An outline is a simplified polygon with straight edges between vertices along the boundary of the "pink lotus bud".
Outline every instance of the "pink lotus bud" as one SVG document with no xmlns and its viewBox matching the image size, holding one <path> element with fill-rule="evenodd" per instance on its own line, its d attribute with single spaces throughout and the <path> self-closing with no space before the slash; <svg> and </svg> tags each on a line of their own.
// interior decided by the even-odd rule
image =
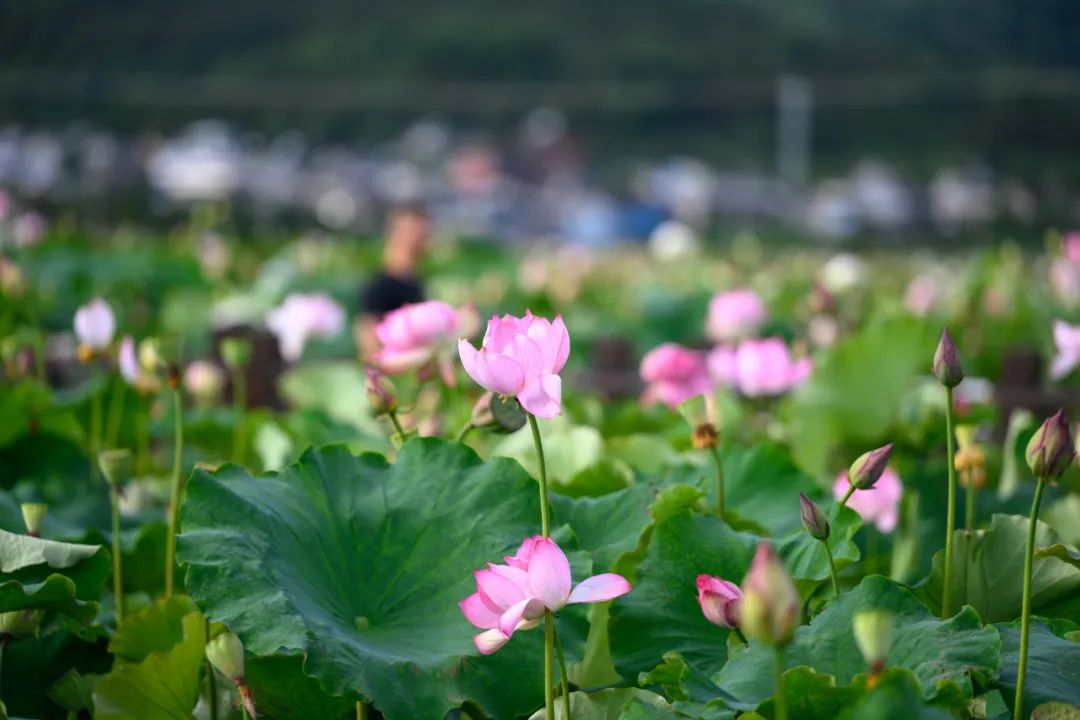
<svg viewBox="0 0 1080 720">
<path fill-rule="evenodd" d="M 1074 441 L 1070 430 L 1068 421 L 1062 409 L 1047 419 L 1031 438 L 1026 449 L 1026 461 L 1036 477 L 1053 481 L 1060 477 L 1073 462 L 1075 455 Z"/>
<path fill-rule="evenodd" d="M 736 584 L 717 577 L 702 574 L 697 577 L 698 601 L 703 614 L 708 621 L 721 627 L 734 628 L 739 625 L 739 606 L 742 599 L 742 592 Z"/>
<path fill-rule="evenodd" d="M 99 352 L 105 350 L 112 342 L 116 327 L 115 317 L 110 306 L 102 298 L 95 298 L 89 303 L 77 309 L 74 318 L 74 328 L 79 344 L 92 352 Z"/>
<path fill-rule="evenodd" d="M 525 410 L 536 417 L 549 418 L 561 414 L 561 379 L 558 374 L 569 356 L 570 338 L 560 315 L 553 321 L 533 316 L 528 310 L 522 319 L 508 315 L 491 317 L 480 350 L 463 338 L 458 343 L 459 356 L 468 375 L 478 384 L 498 395 L 516 397 Z"/>
<path fill-rule="evenodd" d="M 674 343 L 666 343 L 655 348 L 646 354 L 640 366 L 640 375 L 646 386 L 645 397 L 658 400 L 673 409 L 689 399 L 705 393 L 710 389 L 711 383 L 707 361 L 704 353 L 686 348 Z"/>
<path fill-rule="evenodd" d="M 964 373 L 958 350 L 946 327 L 942 333 L 940 340 L 934 355 L 932 368 L 934 374 L 941 383 L 947 387 L 952 388 L 959 384 L 964 379 Z"/>
<path fill-rule="evenodd" d="M 770 544 L 764 540 L 759 546 L 742 587 L 743 597 L 740 609 L 740 627 L 746 637 L 773 646 L 784 646 L 790 641 L 799 622 L 800 612 L 800 602 L 798 593 L 791 578 Z"/>
<path fill-rule="evenodd" d="M 802 521 L 805 528 L 810 536 L 817 540 L 824 541 L 828 539 L 830 532 L 830 526 L 824 512 L 812 501 L 804 494 L 800 492 L 800 512 Z"/>
<path fill-rule="evenodd" d="M 395 389 L 390 380 L 377 370 L 371 367 L 365 367 L 365 379 L 368 403 L 373 415 L 379 416 L 393 412 L 397 409 L 397 403 Z"/>
<path fill-rule="evenodd" d="M 853 462 L 848 471 L 848 481 L 859 490 L 871 489 L 885 471 L 894 445 L 890 443 L 886 445 L 867 452 L 862 455 Z"/>
</svg>

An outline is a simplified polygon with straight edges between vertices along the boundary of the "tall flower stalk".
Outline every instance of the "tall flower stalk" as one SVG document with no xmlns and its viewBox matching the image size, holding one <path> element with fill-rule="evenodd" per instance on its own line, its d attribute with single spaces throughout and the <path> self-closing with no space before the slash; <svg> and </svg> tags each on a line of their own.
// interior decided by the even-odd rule
<svg viewBox="0 0 1080 720">
<path fill-rule="evenodd" d="M 825 551 L 830 570 L 830 575 L 834 596 L 839 596 L 839 589 L 835 563 L 832 551 L 828 543 L 831 528 L 823 511 L 804 494 L 800 492 L 800 515 L 805 529 L 810 536 L 821 543 Z"/>
<path fill-rule="evenodd" d="M 125 482 L 130 479 L 132 472 L 132 456 L 129 450 L 107 450 L 98 455 L 98 464 L 103 476 L 109 487 L 111 504 L 112 536 L 113 587 L 115 607 L 116 623 L 118 627 L 123 621 L 125 613 L 125 604 L 123 586 L 119 504 Z"/>
<path fill-rule="evenodd" d="M 946 416 L 947 463 L 948 488 L 947 503 L 947 523 L 944 568 L 944 582 L 942 598 L 942 618 L 951 616 L 951 591 L 953 567 L 953 536 L 955 527 L 957 480 L 956 476 L 953 401 L 953 389 L 962 381 L 964 374 L 958 350 L 947 329 L 943 331 L 933 358 L 933 373 L 945 388 L 946 402 L 945 412 Z"/>
<path fill-rule="evenodd" d="M 1036 479 L 1036 488 L 1031 508 L 1025 554 L 1021 619 L 1021 631 L 1016 692 L 1014 702 L 1014 720 L 1023 719 L 1023 700 L 1029 644 L 1033 564 L 1033 557 L 1039 510 L 1044 489 L 1047 482 L 1055 482 L 1066 470 L 1075 458 L 1074 442 L 1064 410 L 1059 410 L 1055 415 L 1047 419 L 1031 439 L 1026 449 L 1026 460 Z"/>
<path fill-rule="evenodd" d="M 165 597 L 173 596 L 175 585 L 175 563 L 176 539 L 181 491 L 181 480 L 183 440 L 183 405 L 179 371 L 174 365 L 169 368 L 169 386 L 172 398 L 174 425 L 174 449 L 167 523 L 167 539 L 165 563 Z"/>
<path fill-rule="evenodd" d="M 542 537 L 550 537 L 550 515 L 546 465 L 541 436 L 535 415 L 528 414 L 528 419 L 538 459 L 541 526 Z M 554 703 L 553 652 L 556 640 L 554 618 L 549 608 L 544 613 L 545 637 L 544 668 L 545 688 L 545 720 L 554 720 Z M 563 669 L 563 693 L 568 699 L 568 683 Z M 569 720 L 569 708 L 568 703 L 566 707 L 567 720 Z"/>
</svg>

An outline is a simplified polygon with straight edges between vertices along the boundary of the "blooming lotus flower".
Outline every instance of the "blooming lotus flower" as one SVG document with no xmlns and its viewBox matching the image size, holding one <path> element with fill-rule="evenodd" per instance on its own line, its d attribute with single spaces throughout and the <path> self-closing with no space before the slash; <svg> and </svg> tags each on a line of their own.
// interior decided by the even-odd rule
<svg viewBox="0 0 1080 720">
<path fill-rule="evenodd" d="M 284 359 L 290 362 L 296 362 L 301 356 L 308 338 L 328 338 L 336 336 L 345 328 L 345 310 L 327 295 L 322 293 L 308 294 L 295 293 L 286 297 L 282 305 L 269 312 L 266 318 L 267 327 L 278 339 L 280 351 Z"/>
<path fill-rule="evenodd" d="M 573 587 L 569 563 L 564 553 L 552 539 L 541 536 L 534 536 L 523 541 L 514 556 L 505 556 L 505 565 L 489 563 L 488 568 L 474 572 L 478 591 L 460 601 L 459 605 L 468 622 L 485 631 L 474 636 L 474 643 L 482 655 L 491 654 L 503 646 L 516 631 L 535 627 L 543 617 L 546 610 L 556 612 L 568 604 L 604 602 L 627 593 L 632 587 L 622 576 L 609 573 L 592 576 Z"/>
<path fill-rule="evenodd" d="M 1074 326 L 1056 319 L 1053 326 L 1053 335 L 1057 353 L 1050 366 L 1050 377 L 1054 380 L 1061 380 L 1080 364 L 1080 326 Z"/>
<path fill-rule="evenodd" d="M 708 621 L 721 627 L 734 628 L 738 626 L 739 619 L 738 612 L 742 597 L 742 591 L 736 584 L 713 576 L 703 574 L 698 576 L 696 583 L 698 592 L 697 598 L 703 614 Z"/>
<path fill-rule="evenodd" d="M 561 414 L 561 379 L 557 373 L 563 368 L 568 357 L 570 345 L 569 335 L 560 315 L 553 321 L 533 316 L 528 310 L 522 319 L 507 315 L 501 317 L 493 316 L 488 323 L 481 349 L 477 350 L 468 340 L 461 339 L 458 346 L 460 358 L 467 373 L 473 380 L 486 389 L 503 396 L 515 396 L 526 411 L 539 418 L 548 418 Z"/>
<path fill-rule="evenodd" d="M 903 492 L 902 482 L 898 474 L 891 468 L 886 468 L 872 487 L 864 490 L 854 490 L 846 505 L 856 511 L 865 523 L 873 523 L 881 533 L 891 533 L 898 523 L 900 502 Z M 841 500 L 850 488 L 846 472 L 841 472 L 834 481 L 833 494 L 837 501 Z"/>
<path fill-rule="evenodd" d="M 375 330 L 381 346 L 372 360 L 385 374 L 397 374 L 416 370 L 441 357 L 442 351 L 450 347 L 459 334 L 461 324 L 458 311 L 446 303 L 439 301 L 428 301 L 403 306 L 386 314 Z M 449 386 L 454 384 L 453 372 L 446 366 L 442 373 Z"/>
<path fill-rule="evenodd" d="M 723 342 L 750 335 L 765 321 L 766 311 L 764 303 L 754 291 L 747 289 L 740 289 L 714 295 L 710 302 L 706 324 L 706 335 L 715 342 Z"/>
<path fill-rule="evenodd" d="M 795 359 L 781 338 L 768 338 L 760 340 L 745 340 L 735 348 L 720 346 L 711 351 L 708 361 L 710 373 L 717 383 L 735 388 L 747 397 L 773 396 L 785 393 L 800 385 L 811 373 L 813 368 L 812 361 L 808 358 Z"/>
<path fill-rule="evenodd" d="M 99 297 L 94 299 L 89 303 L 78 308 L 74 317 L 74 329 L 80 345 L 89 350 L 95 352 L 106 350 L 113 340 L 116 327 L 115 317 L 110 305 Z"/>
<path fill-rule="evenodd" d="M 645 355 L 640 366 L 641 379 L 647 384 L 644 397 L 649 400 L 658 400 L 674 410 L 682 402 L 708 391 L 711 384 L 706 356 L 702 352 L 691 350 L 674 343 L 666 343 L 655 348 Z"/>
</svg>

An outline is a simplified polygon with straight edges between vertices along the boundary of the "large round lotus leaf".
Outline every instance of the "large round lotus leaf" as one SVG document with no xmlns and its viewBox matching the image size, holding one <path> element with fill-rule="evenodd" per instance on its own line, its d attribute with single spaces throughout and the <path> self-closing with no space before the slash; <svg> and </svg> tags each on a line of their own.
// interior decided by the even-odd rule
<svg viewBox="0 0 1080 720">
<path fill-rule="evenodd" d="M 504 458 L 484 463 L 465 445 L 423 438 L 405 444 L 393 466 L 374 453 L 355 457 L 339 446 L 309 451 L 282 472 L 254 478 L 237 466 L 228 466 L 211 475 L 201 471 L 192 476 L 183 508 L 179 558 L 187 566 L 186 587 L 207 615 L 239 634 L 251 655 L 306 654 L 304 669 L 334 695 L 358 693 L 370 698 L 388 720 L 441 720 L 447 711 L 470 699 L 495 717 L 511 717 L 533 711 L 541 702 L 541 631 L 522 632 L 494 656 L 478 657 L 470 638 L 474 631 L 459 611 L 458 602 L 475 589 L 471 571 L 512 551 L 523 538 L 539 531 L 538 486 L 518 464 Z"/>
<path fill-rule="evenodd" d="M 1050 625 L 1037 619 L 1031 623 L 1029 639 L 1029 653 L 1025 681 L 1024 706 L 1021 716 L 1026 717 L 1040 704 L 1054 701 L 1066 703 L 1080 707 L 1080 644 L 1057 636 Z M 1001 672 L 997 682 L 1009 706 L 1014 704 L 1019 661 L 1020 626 L 1018 621 L 997 626 L 1001 634 L 1003 647 Z M 1042 717 L 1053 718 L 1044 709 Z"/>
<path fill-rule="evenodd" d="M 109 553 L 102 546 L 65 543 L 19 535 L 0 530 L 0 612 L 24 609 L 53 610 L 67 615 L 85 624 L 91 622 L 98 613 L 97 600 L 112 568 Z"/>
</svg>

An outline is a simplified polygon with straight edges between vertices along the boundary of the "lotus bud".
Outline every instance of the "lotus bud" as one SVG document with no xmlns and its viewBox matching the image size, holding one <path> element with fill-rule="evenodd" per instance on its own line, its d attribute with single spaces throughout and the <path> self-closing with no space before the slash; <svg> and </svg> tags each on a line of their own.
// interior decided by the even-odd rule
<svg viewBox="0 0 1080 720">
<path fill-rule="evenodd" d="M 793 582 L 769 542 L 761 542 L 742 586 L 743 596 L 739 611 L 741 628 L 747 639 L 755 639 L 767 645 L 784 646 L 791 640 L 800 618 L 800 599 Z"/>
<path fill-rule="evenodd" d="M 372 413 L 376 417 L 394 412 L 397 408 L 397 401 L 394 386 L 386 376 L 368 365 L 365 369 L 365 380 L 368 403 Z"/>
<path fill-rule="evenodd" d="M 830 526 L 824 512 L 812 501 L 804 494 L 800 492 L 800 511 L 802 522 L 806 530 L 811 537 L 817 540 L 824 541 L 828 539 L 830 532 Z"/>
<path fill-rule="evenodd" d="M 207 658 L 211 665 L 224 675 L 234 681 L 243 680 L 245 676 L 244 657 L 244 650 L 242 642 L 237 635 L 231 632 L 223 632 L 211 639 L 206 645 L 205 652 Z"/>
<path fill-rule="evenodd" d="M 1026 461 L 1036 477 L 1053 481 L 1060 477 L 1073 461 L 1075 453 L 1072 435 L 1063 410 L 1059 410 L 1056 414 L 1046 420 L 1029 441 L 1026 451 Z"/>
<path fill-rule="evenodd" d="M 27 530 L 27 535 L 34 537 L 39 537 L 41 527 L 49 505 L 43 503 L 29 502 L 20 504 L 21 511 Z"/>
<path fill-rule="evenodd" d="M 131 450 L 123 449 L 113 449 L 100 452 L 98 456 L 98 464 L 104 478 L 112 487 L 117 488 L 127 483 L 133 475 L 133 460 Z"/>
<path fill-rule="evenodd" d="M 246 338 L 236 337 L 227 337 L 222 340 L 220 348 L 222 358 L 224 363 L 230 370 L 237 371 L 247 366 L 250 361 L 253 350 L 252 344 L 250 340 Z"/>
<path fill-rule="evenodd" d="M 874 609 L 859 612 L 854 615 L 853 622 L 853 631 L 857 647 L 870 667 L 871 675 L 878 675 L 884 670 L 886 661 L 892 644 L 894 617 L 893 613 L 886 610 Z"/>
<path fill-rule="evenodd" d="M 708 621 L 715 625 L 726 628 L 736 628 L 739 624 L 739 608 L 742 598 L 742 592 L 738 586 L 731 582 L 715 577 L 703 574 L 698 576 L 696 583 L 698 591 L 698 601 L 704 616 Z"/>
<path fill-rule="evenodd" d="M 484 393 L 475 404 L 472 411 L 470 422 L 474 427 L 497 433 L 506 434 L 514 432 L 524 426 L 527 421 L 527 417 L 520 404 L 514 401 L 500 397 L 489 391 Z"/>
<path fill-rule="evenodd" d="M 0 640 L 13 640 L 36 635 L 39 628 L 40 618 L 40 611 L 24 609 L 0 613 Z"/>
<path fill-rule="evenodd" d="M 886 469 L 894 445 L 890 443 L 886 445 L 867 452 L 862 455 L 853 462 L 848 471 L 848 477 L 849 483 L 859 490 L 865 490 L 873 487 Z"/>
<path fill-rule="evenodd" d="M 944 329 L 934 355 L 932 370 L 934 374 L 941 383 L 948 388 L 952 388 L 959 384 L 964 378 L 964 373 L 958 350 L 947 329 Z"/>
</svg>

